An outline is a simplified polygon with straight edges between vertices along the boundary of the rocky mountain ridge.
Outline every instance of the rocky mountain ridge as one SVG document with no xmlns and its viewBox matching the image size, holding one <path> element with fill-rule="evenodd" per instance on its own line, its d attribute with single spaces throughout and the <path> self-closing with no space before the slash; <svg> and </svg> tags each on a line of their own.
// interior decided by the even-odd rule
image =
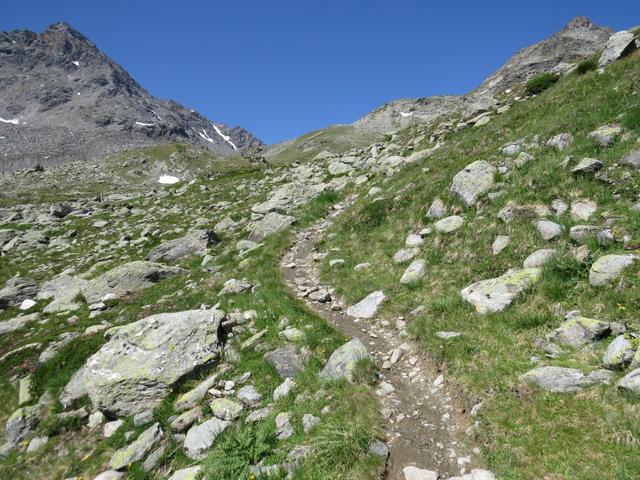
<svg viewBox="0 0 640 480">
<path fill-rule="evenodd" d="M 163 100 L 153 97 L 122 68 L 98 49 L 90 40 L 67 24 L 58 22 L 39 34 L 29 31 L 0 32 L 0 139 L 3 153 L 0 159 L 0 171 L 63 162 L 67 160 L 95 159 L 117 151 L 143 145 L 174 142 L 181 142 L 204 146 L 221 155 L 237 155 L 262 146 L 262 142 L 241 127 L 231 128 L 221 123 L 212 122 L 202 115 L 171 100 Z"/>
</svg>

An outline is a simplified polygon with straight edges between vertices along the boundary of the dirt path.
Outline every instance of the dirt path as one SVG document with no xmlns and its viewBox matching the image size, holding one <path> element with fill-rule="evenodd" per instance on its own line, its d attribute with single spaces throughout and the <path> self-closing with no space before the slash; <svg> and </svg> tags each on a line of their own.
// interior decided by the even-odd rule
<svg viewBox="0 0 640 480">
<path fill-rule="evenodd" d="M 329 217 L 296 234 L 295 245 L 282 257 L 281 267 L 287 282 L 294 295 L 306 302 L 309 307 L 349 337 L 360 337 L 379 365 L 383 365 L 382 378 L 377 391 L 387 423 L 387 445 L 390 451 L 386 478 L 393 480 L 404 480 L 403 468 L 410 466 L 436 471 L 442 479 L 468 472 L 478 464 L 476 452 L 465 431 L 469 424 L 463 405 L 453 388 L 449 386 L 433 360 L 406 336 L 402 319 L 384 320 L 359 320 L 345 315 L 347 305 L 335 299 L 325 302 L 314 300 L 318 291 L 332 289 L 319 284 L 319 272 L 313 256 L 318 253 L 315 246 L 334 217 L 347 207 L 353 198 L 335 206 Z"/>
</svg>

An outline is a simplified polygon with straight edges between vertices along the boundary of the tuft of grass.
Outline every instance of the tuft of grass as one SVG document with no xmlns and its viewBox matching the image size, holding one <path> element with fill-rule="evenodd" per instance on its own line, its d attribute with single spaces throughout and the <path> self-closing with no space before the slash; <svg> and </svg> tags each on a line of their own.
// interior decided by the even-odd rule
<svg viewBox="0 0 640 480">
<path fill-rule="evenodd" d="M 560 78 L 557 74 L 545 72 L 534 77 L 527 82 L 525 86 L 525 90 L 526 94 L 530 96 L 539 94 L 548 89 L 556 83 L 557 83 Z"/>
<path fill-rule="evenodd" d="M 598 60 L 594 57 L 590 57 L 580 62 L 576 67 L 576 73 L 579 75 L 583 75 L 591 71 L 597 70 L 598 66 Z"/>
</svg>

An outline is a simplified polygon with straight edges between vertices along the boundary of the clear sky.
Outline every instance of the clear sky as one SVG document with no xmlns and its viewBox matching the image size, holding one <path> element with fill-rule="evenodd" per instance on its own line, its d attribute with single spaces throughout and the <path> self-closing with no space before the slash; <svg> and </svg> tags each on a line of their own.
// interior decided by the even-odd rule
<svg viewBox="0 0 640 480">
<path fill-rule="evenodd" d="M 102 50 L 131 73 L 133 77 L 155 96 L 170 98 L 228 125 L 241 125 L 270 144 L 336 123 L 349 123 L 386 102 L 393 99 L 462 93 L 472 89 L 518 50 L 559 30 L 571 17 L 584 14 L 597 23 L 619 30 L 640 24 L 640 0 L 527 0 L 523 1 L 337 0 L 214 0 L 208 1 L 170 0 L 3 0 L 0 12 L 0 30 L 28 29 L 40 32 L 56 21 L 66 21 L 91 39 Z"/>
</svg>

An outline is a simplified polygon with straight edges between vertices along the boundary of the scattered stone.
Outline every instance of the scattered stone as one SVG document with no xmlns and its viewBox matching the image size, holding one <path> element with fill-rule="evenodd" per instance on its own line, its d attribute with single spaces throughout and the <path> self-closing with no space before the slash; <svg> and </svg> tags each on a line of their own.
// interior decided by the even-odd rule
<svg viewBox="0 0 640 480">
<path fill-rule="evenodd" d="M 23 328 L 27 325 L 31 323 L 40 319 L 41 317 L 40 313 L 36 312 L 28 315 L 23 315 L 7 320 L 0 322 L 0 336 L 9 333 L 19 330 Z"/>
<path fill-rule="evenodd" d="M 25 299 L 35 298 L 38 292 L 38 285 L 32 280 L 17 276 L 6 281 L 4 288 L 0 289 L 0 310 L 8 308 L 12 306 L 19 306 Z"/>
<path fill-rule="evenodd" d="M 253 224 L 253 228 L 249 236 L 249 240 L 256 241 L 262 241 L 267 237 L 280 231 L 283 230 L 291 225 L 296 221 L 295 217 L 287 215 L 283 215 L 277 212 L 269 212 L 261 219 Z"/>
<path fill-rule="evenodd" d="M 133 416 L 134 426 L 138 427 L 146 424 L 151 422 L 154 418 L 154 414 L 152 408 L 138 413 Z"/>
<path fill-rule="evenodd" d="M 121 470 L 128 467 L 132 463 L 142 460 L 159 442 L 163 438 L 163 433 L 158 422 L 140 434 L 140 436 L 131 444 L 115 452 L 111 459 L 110 464 L 111 468 L 115 470 Z"/>
<path fill-rule="evenodd" d="M 625 166 L 638 170 L 640 169 L 640 150 L 635 150 L 628 155 L 623 158 L 620 163 Z"/>
<path fill-rule="evenodd" d="M 264 358 L 275 367 L 278 373 L 281 377 L 292 378 L 296 376 L 304 367 L 304 361 L 298 350 L 298 348 L 293 345 L 286 345 L 270 352 L 264 355 Z"/>
<path fill-rule="evenodd" d="M 207 248 L 219 243 L 219 239 L 213 230 L 193 230 L 185 236 L 177 239 L 167 241 L 153 248 L 147 256 L 147 260 L 154 262 L 165 261 L 174 261 L 185 258 L 202 255 L 206 253 Z"/>
<path fill-rule="evenodd" d="M 639 258 L 636 255 L 628 254 L 622 255 L 606 255 L 599 258 L 592 264 L 589 274 L 589 282 L 591 285 L 596 287 L 603 286 L 611 282 L 620 276 L 626 268 Z"/>
<path fill-rule="evenodd" d="M 198 477 L 202 467 L 198 465 L 190 467 L 178 470 L 171 475 L 167 480 L 196 480 Z"/>
<path fill-rule="evenodd" d="M 494 240 L 491 247 L 493 256 L 497 255 L 509 244 L 510 238 L 508 235 L 498 235 Z"/>
<path fill-rule="evenodd" d="M 245 422 L 250 423 L 258 422 L 263 420 L 269 416 L 273 413 L 273 406 L 271 405 L 266 406 L 266 407 L 256 410 L 248 415 L 245 420 Z"/>
<path fill-rule="evenodd" d="M 404 480 L 438 480 L 438 473 L 434 471 L 419 468 L 412 466 L 407 467 L 403 468 Z"/>
<path fill-rule="evenodd" d="M 202 419 L 202 412 L 201 407 L 197 406 L 180 414 L 179 416 L 172 421 L 170 425 L 172 430 L 177 433 L 183 432 L 189 428 L 194 424 Z"/>
<path fill-rule="evenodd" d="M 104 426 L 103 431 L 103 435 L 105 438 L 109 438 L 114 435 L 119 428 L 124 424 L 124 421 L 120 419 L 106 423 Z"/>
<path fill-rule="evenodd" d="M 307 433 L 317 425 L 321 422 L 321 419 L 311 414 L 304 414 L 302 419 L 303 429 L 303 430 L 305 434 Z"/>
<path fill-rule="evenodd" d="M 284 412 L 277 415 L 275 420 L 276 428 L 276 438 L 280 440 L 285 439 L 291 437 L 294 433 L 294 429 L 291 420 L 292 416 L 290 412 Z"/>
<path fill-rule="evenodd" d="M 96 411 L 90 415 L 88 421 L 88 428 L 93 429 L 100 427 L 105 423 L 106 419 L 105 415 L 101 412 L 100 411 Z"/>
<path fill-rule="evenodd" d="M 464 218 L 460 216 L 454 215 L 442 219 L 435 223 L 434 226 L 436 232 L 439 233 L 449 234 L 459 229 L 464 223 Z"/>
<path fill-rule="evenodd" d="M 594 173 L 602 169 L 604 165 L 600 160 L 592 158 L 584 158 L 573 168 L 571 170 L 572 173 L 577 174 Z"/>
<path fill-rule="evenodd" d="M 405 242 L 405 246 L 409 248 L 413 248 L 422 246 L 424 244 L 424 240 L 420 235 L 416 234 L 409 234 L 406 239 Z"/>
<path fill-rule="evenodd" d="M 622 133 L 622 128 L 618 125 L 605 125 L 600 127 L 594 131 L 588 134 L 588 138 L 592 138 L 602 147 L 608 147 L 612 145 L 617 137 Z"/>
<path fill-rule="evenodd" d="M 617 369 L 628 365 L 634 357 L 635 351 L 630 341 L 623 335 L 619 335 L 610 343 L 605 352 L 603 359 L 604 367 L 610 369 Z"/>
<path fill-rule="evenodd" d="M 357 318 L 362 318 L 366 319 L 373 318 L 376 314 L 379 307 L 386 299 L 386 297 L 382 291 L 374 291 L 355 305 L 351 306 L 347 309 L 347 315 Z"/>
<path fill-rule="evenodd" d="M 572 202 L 571 207 L 571 214 L 573 219 L 585 221 L 590 219 L 597 210 L 597 204 L 590 200 L 580 200 Z"/>
<path fill-rule="evenodd" d="M 370 357 L 365 346 L 360 339 L 354 338 L 334 351 L 320 374 L 321 379 L 326 381 L 331 380 L 336 380 L 345 379 L 350 382 L 354 381 L 353 375 L 358 361 Z"/>
<path fill-rule="evenodd" d="M 626 393 L 629 393 L 638 397 L 640 397 L 640 368 L 637 368 L 629 373 L 620 380 L 617 385 L 620 390 Z"/>
<path fill-rule="evenodd" d="M 211 375 L 201 382 L 194 388 L 182 395 L 174 402 L 174 411 L 179 412 L 193 408 L 204 398 L 208 390 L 214 386 L 221 374 L 227 371 L 230 367 L 221 368 L 218 372 Z"/>
<path fill-rule="evenodd" d="M 447 210 L 445 205 L 442 200 L 438 197 L 436 197 L 431 204 L 425 216 L 430 219 L 438 219 L 443 217 L 447 214 Z"/>
<path fill-rule="evenodd" d="M 413 261 L 405 271 L 400 279 L 400 283 L 404 285 L 414 284 L 421 280 L 426 274 L 427 270 L 426 265 L 426 261 L 422 259 L 418 259 Z"/>
<path fill-rule="evenodd" d="M 191 427 L 187 433 L 184 443 L 184 450 L 186 455 L 193 460 L 201 460 L 206 456 L 206 452 L 210 449 L 218 435 L 224 431 L 232 422 L 213 418 L 198 425 Z"/>
<path fill-rule="evenodd" d="M 243 410 L 243 406 L 242 405 L 227 398 L 216 398 L 210 403 L 210 407 L 212 412 L 214 416 L 222 420 L 226 420 L 230 421 L 235 419 L 239 417 Z"/>
<path fill-rule="evenodd" d="M 42 417 L 43 412 L 40 406 L 38 405 L 32 406 L 22 407 L 13 412 L 5 424 L 5 439 L 8 443 L 17 444 L 26 438 L 38 425 Z"/>
<path fill-rule="evenodd" d="M 240 294 L 249 290 L 253 289 L 253 284 L 246 279 L 239 280 L 234 278 L 231 278 L 225 282 L 222 290 L 217 294 L 220 296 L 231 294 Z"/>
<path fill-rule="evenodd" d="M 455 175 L 452 182 L 451 193 L 462 200 L 467 207 L 475 205 L 480 197 L 489 191 L 493 188 L 496 169 L 492 165 L 485 161 L 480 160 L 467 165 L 464 169 Z"/>
<path fill-rule="evenodd" d="M 45 447 L 48 442 L 49 438 L 48 436 L 44 436 L 40 437 L 35 437 L 30 441 L 26 451 L 28 453 L 32 453 L 37 451 L 44 447 Z"/>
<path fill-rule="evenodd" d="M 611 330 L 611 323 L 581 316 L 576 316 L 566 320 L 555 330 L 549 336 L 549 340 L 575 348 L 577 348 L 601 338 L 609 334 Z"/>
<path fill-rule="evenodd" d="M 540 269 L 534 268 L 527 268 L 519 270 L 509 270 L 502 276 L 477 282 L 467 287 L 460 292 L 463 299 L 472 304 L 476 309 L 479 314 L 483 314 L 499 312 L 503 310 L 512 303 L 519 294 L 532 285 L 537 282 L 540 275 Z"/>
<path fill-rule="evenodd" d="M 540 268 L 553 258 L 557 251 L 553 249 L 541 249 L 534 252 L 526 258 L 523 264 L 524 268 Z"/>
<path fill-rule="evenodd" d="M 252 406 L 257 404 L 261 402 L 262 397 L 255 387 L 251 385 L 246 385 L 239 389 L 237 395 L 238 400 L 244 404 Z"/>
<path fill-rule="evenodd" d="M 549 392 L 566 393 L 574 393 L 579 391 L 586 387 L 601 383 L 606 383 L 599 373 L 592 376 L 586 375 L 578 369 L 552 366 L 541 366 L 533 369 L 519 377 L 521 381 L 530 385 L 535 385 Z M 611 377 L 607 377 L 608 382 Z"/>
<path fill-rule="evenodd" d="M 296 386 L 296 383 L 292 379 L 287 377 L 282 384 L 281 384 L 274 390 L 273 395 L 273 399 L 276 401 L 280 400 L 288 396 Z"/>
<path fill-rule="evenodd" d="M 544 240 L 548 241 L 552 240 L 556 238 L 562 234 L 564 230 L 564 226 L 548 220 L 538 220 L 536 223 L 536 227 L 539 233 Z"/>
<path fill-rule="evenodd" d="M 573 136 L 569 133 L 561 133 L 551 138 L 547 141 L 546 146 L 555 148 L 561 151 L 567 150 L 573 142 Z"/>
<path fill-rule="evenodd" d="M 395 253 L 393 259 L 394 263 L 399 264 L 405 263 L 412 259 L 420 253 L 420 250 L 417 248 L 411 248 L 407 249 L 402 249 Z"/>
</svg>

